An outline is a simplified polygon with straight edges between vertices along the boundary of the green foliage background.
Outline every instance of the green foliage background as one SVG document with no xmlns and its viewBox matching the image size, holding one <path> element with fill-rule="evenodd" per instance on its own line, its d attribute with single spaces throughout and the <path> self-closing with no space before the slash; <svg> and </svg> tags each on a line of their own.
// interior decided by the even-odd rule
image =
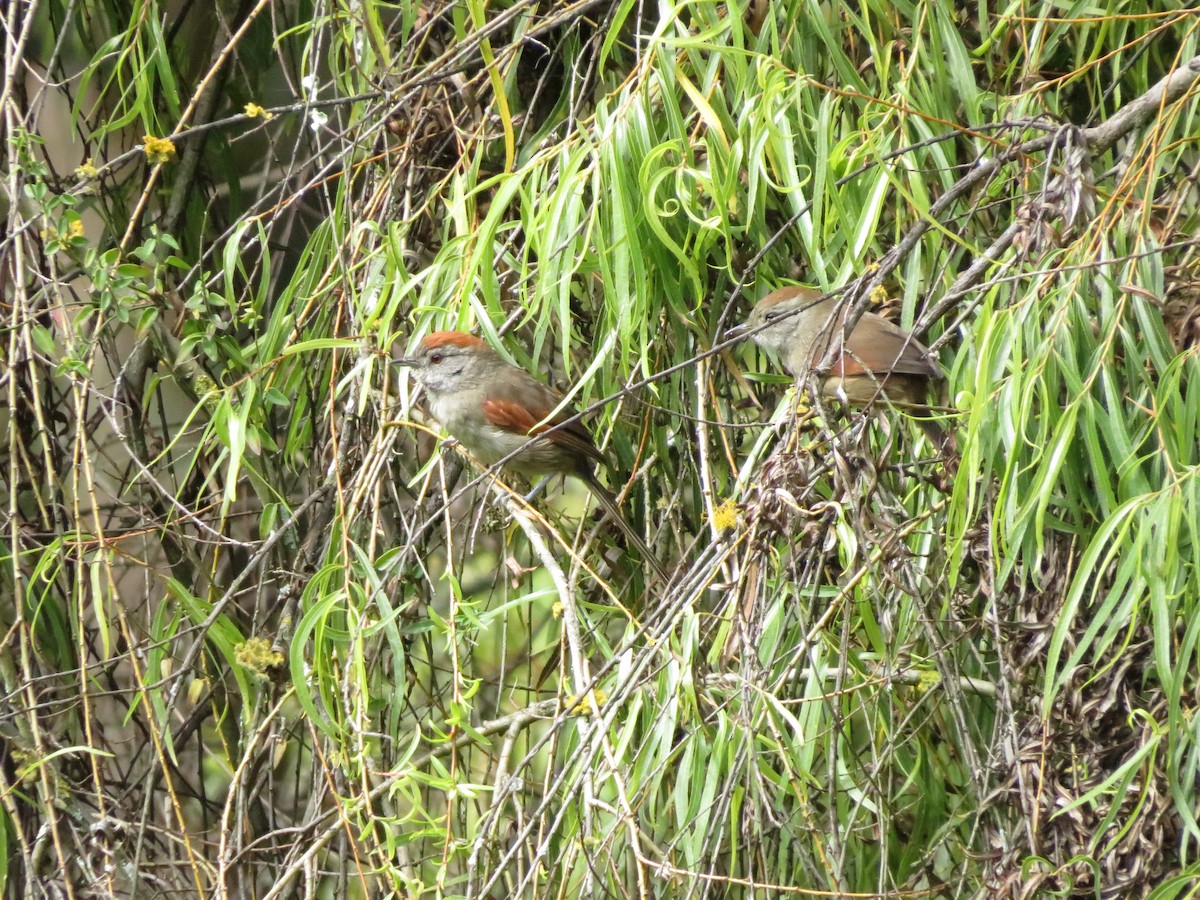
<svg viewBox="0 0 1200 900">
<path fill-rule="evenodd" d="M 1197 15 L 1184 4 L 881 2 L 678 3 L 215 3 L 42 0 L 5 9 L 3 317 L 3 598 L 0 602 L 0 880 L 9 896 L 711 896 L 1194 896 L 1197 888 L 1198 496 Z M 658 584 L 570 484 L 530 503 L 443 443 L 389 360 L 437 328 L 469 329 L 571 394 L 612 463 L 607 478 L 674 578 Z M 932 346 L 948 376 L 940 419 L 957 448 L 939 455 L 904 413 L 811 404 L 750 347 L 723 346 L 722 335 L 767 290 L 796 280 L 844 293 L 856 310 L 874 302 Z"/>
</svg>

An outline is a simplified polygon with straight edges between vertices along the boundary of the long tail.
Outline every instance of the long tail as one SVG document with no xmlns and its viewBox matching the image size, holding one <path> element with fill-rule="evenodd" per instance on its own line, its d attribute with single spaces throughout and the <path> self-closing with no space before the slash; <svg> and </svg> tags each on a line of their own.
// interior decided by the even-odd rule
<svg viewBox="0 0 1200 900">
<path fill-rule="evenodd" d="M 625 518 L 618 508 L 615 496 L 595 478 L 594 472 L 583 478 L 586 485 L 609 516 L 622 531 L 629 542 L 633 544 L 652 567 L 664 584 L 670 582 L 670 575 L 641 537 Z"/>
</svg>

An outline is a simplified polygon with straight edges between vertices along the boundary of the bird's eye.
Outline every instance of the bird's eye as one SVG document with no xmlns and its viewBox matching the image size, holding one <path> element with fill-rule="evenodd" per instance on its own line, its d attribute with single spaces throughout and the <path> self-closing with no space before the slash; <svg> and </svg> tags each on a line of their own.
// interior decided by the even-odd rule
<svg viewBox="0 0 1200 900">
<path fill-rule="evenodd" d="M 441 363 L 445 359 L 445 354 L 439 350 L 429 354 L 429 362 L 435 364 Z"/>
<path fill-rule="evenodd" d="M 765 314 L 764 319 L 768 322 L 773 321 L 778 318 L 782 314 L 776 311 L 777 312 L 769 312 Z"/>
</svg>

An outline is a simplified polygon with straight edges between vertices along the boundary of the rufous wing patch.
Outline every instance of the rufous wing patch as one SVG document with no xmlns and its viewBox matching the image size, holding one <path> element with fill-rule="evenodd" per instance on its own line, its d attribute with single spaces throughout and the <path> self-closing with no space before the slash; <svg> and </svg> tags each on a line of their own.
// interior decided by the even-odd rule
<svg viewBox="0 0 1200 900">
<path fill-rule="evenodd" d="M 851 351 L 844 349 L 831 371 L 835 376 L 847 377 L 870 374 L 871 370 L 866 367 L 861 360 L 857 359 Z"/>
<path fill-rule="evenodd" d="M 492 398 L 483 402 L 484 416 L 490 424 L 513 433 L 535 437 L 556 425 L 572 413 L 568 410 L 565 414 L 561 412 L 550 420 L 545 420 L 552 407 L 532 410 L 521 402 Z M 574 452 L 581 457 L 602 462 L 602 456 L 591 440 L 591 436 L 582 424 L 576 421 L 568 425 L 557 428 L 546 435 L 545 440 Z M 554 396 L 547 390 L 547 395 Z"/>
<path fill-rule="evenodd" d="M 923 346 L 911 335 L 885 320 L 873 317 L 869 319 L 864 318 L 841 349 L 840 359 L 833 366 L 833 372 L 846 377 L 870 374 L 881 377 L 891 374 L 907 374 L 939 377 L 941 373 Z"/>
<path fill-rule="evenodd" d="M 548 410 L 541 411 L 537 414 L 518 402 L 495 399 L 484 400 L 483 407 L 484 416 L 490 424 L 508 431 L 524 435 L 533 435 L 546 430 L 550 425 L 543 421 Z"/>
</svg>

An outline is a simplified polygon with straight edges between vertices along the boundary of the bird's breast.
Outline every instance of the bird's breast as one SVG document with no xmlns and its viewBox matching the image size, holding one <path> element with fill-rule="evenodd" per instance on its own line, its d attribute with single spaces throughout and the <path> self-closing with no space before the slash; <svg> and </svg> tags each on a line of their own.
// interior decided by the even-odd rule
<svg viewBox="0 0 1200 900">
<path fill-rule="evenodd" d="M 564 452 L 551 441 L 534 439 L 494 424 L 487 420 L 483 412 L 485 397 L 482 392 L 461 392 L 444 394 L 428 394 L 429 413 L 483 465 L 490 466 L 507 459 L 506 467 L 522 473 L 568 470 L 570 466 L 561 458 Z"/>
</svg>

